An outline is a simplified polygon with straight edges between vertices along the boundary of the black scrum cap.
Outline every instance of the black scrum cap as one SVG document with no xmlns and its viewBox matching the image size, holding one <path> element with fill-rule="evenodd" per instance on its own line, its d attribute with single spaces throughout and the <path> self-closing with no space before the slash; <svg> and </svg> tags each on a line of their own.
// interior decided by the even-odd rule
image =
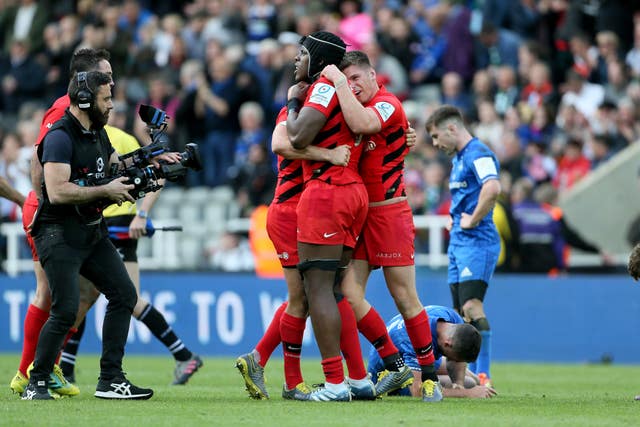
<svg viewBox="0 0 640 427">
<path fill-rule="evenodd" d="M 299 43 L 306 48 L 309 53 L 309 65 L 308 74 L 310 78 L 313 78 L 323 70 L 324 66 L 331 64 L 337 65 L 341 62 L 346 51 L 346 44 L 341 38 L 332 33 L 324 31 L 318 31 L 303 37 Z"/>
</svg>

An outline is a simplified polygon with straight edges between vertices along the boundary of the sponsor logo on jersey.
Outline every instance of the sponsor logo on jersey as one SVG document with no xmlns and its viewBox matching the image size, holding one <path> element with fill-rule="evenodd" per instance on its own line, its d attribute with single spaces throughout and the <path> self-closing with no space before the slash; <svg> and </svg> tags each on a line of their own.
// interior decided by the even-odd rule
<svg viewBox="0 0 640 427">
<path fill-rule="evenodd" d="M 375 150 L 376 146 L 375 142 L 371 140 L 369 140 L 367 144 L 366 151 L 371 151 Z"/>
<path fill-rule="evenodd" d="M 453 181 L 449 183 L 449 188 L 451 189 L 466 188 L 468 184 L 467 183 L 466 181 Z"/>
<path fill-rule="evenodd" d="M 319 83 L 315 85 L 309 98 L 309 103 L 313 103 L 321 105 L 326 108 L 329 104 L 335 93 L 335 89 L 333 86 L 323 83 Z"/>
<path fill-rule="evenodd" d="M 382 118 L 385 123 L 394 112 L 395 108 L 392 104 L 382 101 L 384 102 L 379 102 L 374 105 L 374 107 L 378 112 Z"/>
</svg>

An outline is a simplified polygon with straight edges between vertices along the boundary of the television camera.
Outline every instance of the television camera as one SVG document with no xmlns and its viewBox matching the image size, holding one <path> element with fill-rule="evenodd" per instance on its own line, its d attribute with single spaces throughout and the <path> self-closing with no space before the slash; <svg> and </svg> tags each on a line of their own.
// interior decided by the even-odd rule
<svg viewBox="0 0 640 427">
<path fill-rule="evenodd" d="M 90 174 L 73 182 L 80 186 L 93 186 L 104 185 L 115 179 L 123 176 L 129 178 L 128 183 L 136 186 L 128 193 L 135 199 L 140 199 L 148 193 L 159 190 L 163 186 L 157 181 L 164 179 L 171 181 L 176 181 L 187 174 L 188 168 L 197 171 L 202 169 L 200 154 L 197 144 L 193 143 L 186 144 L 184 152 L 180 153 L 180 161 L 175 163 L 169 163 L 163 160 L 158 161 L 161 167 L 155 168 L 150 159 L 169 151 L 168 146 L 169 141 L 165 132 L 168 117 L 164 111 L 144 104 L 139 107 L 138 113 L 141 119 L 146 123 L 148 132 L 151 139 L 151 143 L 132 152 L 118 156 L 121 163 L 112 165 L 108 176 L 97 178 L 94 174 Z M 114 203 L 113 201 L 106 199 L 99 202 L 102 208 Z M 124 168 L 119 167 L 124 164 Z"/>
</svg>

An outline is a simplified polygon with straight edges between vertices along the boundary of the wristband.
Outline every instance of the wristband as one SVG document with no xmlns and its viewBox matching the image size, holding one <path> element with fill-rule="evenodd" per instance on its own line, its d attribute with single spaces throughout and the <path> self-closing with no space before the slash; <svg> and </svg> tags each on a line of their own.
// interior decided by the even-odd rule
<svg viewBox="0 0 640 427">
<path fill-rule="evenodd" d="M 302 105 L 302 103 L 299 99 L 294 97 L 294 98 L 288 100 L 287 103 L 287 111 L 289 112 L 292 110 L 296 112 L 297 114 L 300 110 Z"/>
<path fill-rule="evenodd" d="M 136 215 L 141 218 L 146 219 L 147 219 L 148 215 L 147 212 L 143 210 L 139 210 Z"/>
</svg>

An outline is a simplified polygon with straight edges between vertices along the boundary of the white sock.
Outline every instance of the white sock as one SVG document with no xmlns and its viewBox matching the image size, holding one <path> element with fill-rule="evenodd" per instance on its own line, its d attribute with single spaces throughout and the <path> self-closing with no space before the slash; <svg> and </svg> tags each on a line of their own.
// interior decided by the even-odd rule
<svg viewBox="0 0 640 427">
<path fill-rule="evenodd" d="M 343 380 L 343 382 L 336 384 L 325 382 L 325 387 L 326 389 L 335 393 L 340 392 L 347 388 L 347 386 L 345 382 Z"/>
<path fill-rule="evenodd" d="M 369 375 L 368 375 L 363 378 L 358 380 L 350 378 L 347 378 L 347 383 L 357 387 L 361 386 L 365 386 L 370 384 L 370 379 Z"/>
</svg>

